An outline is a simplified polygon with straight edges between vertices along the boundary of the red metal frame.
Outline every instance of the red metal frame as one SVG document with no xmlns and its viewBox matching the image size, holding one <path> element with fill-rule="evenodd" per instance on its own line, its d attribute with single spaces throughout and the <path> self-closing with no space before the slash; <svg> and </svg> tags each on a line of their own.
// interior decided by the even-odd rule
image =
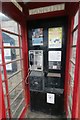
<svg viewBox="0 0 80 120">
<path fill-rule="evenodd" d="M 70 34 L 72 30 L 72 26 L 74 25 L 71 25 L 71 17 L 69 17 L 68 26 L 68 32 L 67 45 L 66 58 L 66 64 L 65 77 L 65 87 L 64 91 L 65 89 L 64 94 L 65 100 L 65 104 L 64 104 L 66 112 L 66 117 L 68 114 L 68 109 L 67 111 L 68 102 L 67 104 L 68 99 L 68 95 L 69 93 L 68 94 L 69 90 L 68 92 L 69 88 L 68 83 L 69 83 L 68 78 L 69 80 L 69 74 L 68 73 L 69 69 L 69 65 L 70 51 L 70 47 L 72 42 L 71 38 L 72 40 L 72 36 Z"/>
<path fill-rule="evenodd" d="M 76 53 L 76 61 L 75 72 L 75 76 L 74 81 L 75 79 L 74 83 L 75 81 L 74 85 L 74 89 L 73 102 L 72 116 L 72 120 L 74 117 L 75 119 L 78 118 L 78 104 L 79 100 L 78 102 L 79 90 L 79 78 L 80 72 L 79 74 L 80 67 L 79 69 L 80 65 L 80 8 L 79 10 L 79 18 L 78 31 L 78 35 L 77 46 L 76 50 L 77 48 Z"/>
<path fill-rule="evenodd" d="M 2 102 L 3 97 L 2 99 L 3 94 L 2 89 L 2 84 L 1 73 L 0 74 L 0 97 L 1 95 L 0 104 L 1 107 L 0 112 L 0 119 L 2 119 L 2 109 L 3 111 L 2 107 L 3 103 Z"/>
<path fill-rule="evenodd" d="M 3 63 L 4 66 L 6 66 L 6 65 L 15 62 L 15 61 L 20 61 L 21 62 L 23 60 L 21 57 L 20 59 L 16 59 L 6 63 Z M 7 93 L 7 96 L 9 96 L 9 94 L 11 94 L 13 92 L 13 90 L 15 90 L 15 88 L 17 88 L 19 84 L 21 84 L 23 81 L 22 79 L 21 82 L 18 83 L 13 89 L 9 91 L 9 93 Z M 22 104 L 23 101 L 22 102 L 20 102 L 20 104 L 17 106 L 15 111 L 17 111 L 20 106 Z M 20 39 L 18 39 L 19 40 L 19 48 L 20 48 Z M 16 112 L 13 113 L 13 117 Z M 8 85 L 5 86 L 8 88 Z M 8 81 L 5 81 L 5 82 L 8 82 Z M 4 54 L 3 55 L 4 56 Z M 5 74 L 6 75 L 6 73 Z M 9 100 L 9 98 L 8 99 Z M 10 116 L 10 114 L 9 115 Z M 20 36 L 19 36 L 20 37 Z M 10 47 L 9 47 L 10 48 Z M 15 47 L 14 47 L 15 48 Z M 23 100 L 24 100 L 24 99 Z M 9 106 L 9 105 L 8 106 Z M 9 107 L 10 108 L 10 107 Z M 10 109 L 9 109 L 10 110 Z M 20 116 L 20 115 L 19 116 Z"/>
<path fill-rule="evenodd" d="M 8 109 L 9 117 L 11 118 L 10 103 L 9 91 L 8 86 L 8 81 L 7 76 L 6 67 L 4 55 L 3 42 L 2 45 L 2 61 L 4 72 L 4 76 L 6 89 L 7 97 L 6 95 L 8 104 Z M 5 98 L 4 97 L 4 99 L 5 99 Z"/>
<path fill-rule="evenodd" d="M 23 48 L 22 46 L 23 52 L 24 64 L 23 62 L 24 66 L 24 83 L 28 74 L 28 46 L 27 35 L 26 24 L 27 23 L 23 24 L 22 29 L 22 40 L 23 38 L 22 44 Z M 27 97 L 26 96 L 26 100 L 27 106 L 30 102 L 30 96 L 29 85 L 26 86 L 25 84 L 25 93 Z"/>
<path fill-rule="evenodd" d="M 79 58 L 79 81 L 78 86 L 79 84 L 78 89 L 78 110 L 77 115 L 80 120 L 80 56 Z M 79 19 L 79 44 L 80 46 L 80 17 Z M 79 5 L 79 17 L 80 15 L 80 3 Z M 79 51 L 80 51 L 80 47 L 79 46 Z"/>
<path fill-rule="evenodd" d="M 4 101 L 4 95 L 3 91 L 2 84 L 1 71 L 0 73 L 0 99 L 1 97 L 0 102 L 0 107 L 1 105 L 0 110 L 0 119 L 5 118 L 6 118 L 6 111 Z M 1 28 L 0 31 L 0 49 L 2 52 L 2 39 Z M 1 68 L 1 64 L 0 66 Z"/>
<path fill-rule="evenodd" d="M 22 79 L 21 82 L 16 85 L 16 87 L 13 88 L 13 89 L 9 91 L 8 88 L 8 82 L 6 70 L 6 65 L 14 62 L 15 61 L 22 61 L 23 59 L 22 58 L 13 60 L 9 62 L 5 63 L 4 56 L 4 47 L 2 47 L 3 54 L 2 52 L 2 54 L 3 64 L 2 64 L 4 68 L 4 74 L 6 87 L 7 94 L 6 95 L 8 103 L 8 106 L 9 108 L 5 110 L 8 110 L 9 114 L 9 118 L 12 118 L 10 110 L 10 100 L 9 95 L 12 91 L 13 93 L 13 90 L 17 87 L 18 87 L 18 85 L 22 83 L 23 81 Z M 16 109 L 17 110 L 21 104 L 22 102 L 20 104 Z M 20 42 L 19 41 L 19 43 L 20 43 Z M 20 47 L 20 44 L 19 45 Z M 9 46 L 9 48 L 10 48 L 10 47 Z M 15 48 L 15 47 L 14 46 L 14 48 Z M 10 77 L 11 77 L 11 76 L 10 75 Z M 14 114 L 15 114 L 15 113 L 14 112 Z"/>
<path fill-rule="evenodd" d="M 7 30 L 2 29 L 2 31 L 13 35 L 19 36 L 23 36 L 19 34 L 21 33 L 18 34 Z M 18 28 L 18 30 L 19 30 L 19 29 Z"/>
<path fill-rule="evenodd" d="M 4 100 L 4 96 L 3 89 L 2 90 L 2 104 L 1 102 L 2 106 L 1 104 L 2 110 L 1 108 L 2 112 L 1 111 L 2 115 L 1 117 L 3 118 L 1 119 L 6 118 L 6 112 Z"/>
<path fill-rule="evenodd" d="M 23 54 L 23 58 L 24 64 L 23 62 L 24 66 L 24 74 L 25 78 L 24 76 L 24 80 L 25 82 L 28 72 L 28 56 L 27 58 L 28 54 L 28 50 L 27 39 L 26 32 L 27 34 L 26 27 L 26 21 L 22 18 L 24 17 L 20 11 L 18 10 L 17 9 L 14 5 L 11 4 L 13 3 L 3 3 L 3 12 L 8 14 L 8 15 L 12 17 L 10 18 L 12 18 L 18 22 L 21 23 L 22 27 L 22 46 Z M 30 99 L 29 84 L 26 86 L 25 87 L 25 98 L 27 95 L 26 102 L 28 105 L 30 100 Z M 53 13 L 49 13 L 44 15 L 45 17 L 46 18 L 52 16 L 50 17 L 55 16 L 61 15 L 59 16 L 65 15 L 65 12 L 61 11 L 63 12 L 54 12 L 54 15 Z M 42 15 L 43 18 L 43 14 L 41 15 L 34 17 L 36 16 L 32 17 L 34 18 L 41 18 Z M 12 12 L 14 9 L 14 13 Z M 24 115 L 24 111 L 23 109 L 23 113 Z M 7 6 L 9 7 L 6 7 Z"/>
<path fill-rule="evenodd" d="M 68 96 L 70 93 L 70 88 L 69 84 L 70 80 L 69 82 L 70 77 L 69 73 L 70 63 L 70 56 L 71 52 L 70 48 L 72 44 L 72 36 L 73 22 L 74 16 L 79 7 L 79 3 L 74 5 L 73 6 L 69 6 L 68 11 L 69 19 L 68 23 L 69 21 L 68 26 L 68 38 L 67 41 L 68 39 L 67 44 L 66 61 L 66 65 L 65 78 L 65 92 L 64 90 L 65 98 L 65 103 L 64 106 L 65 104 L 66 116 L 68 116 Z M 78 104 L 78 101 L 74 102 L 76 101 L 74 99 L 73 104 L 75 104 L 72 106 L 75 106 L 75 107 L 72 108 L 72 117 L 73 115 L 76 111 L 77 110 L 75 110 L 76 104 L 75 103 L 77 102 Z M 77 71 L 76 75 L 76 77 L 78 72 L 79 74 L 78 68 L 76 68 L 76 73 Z M 75 83 L 76 89 L 77 87 L 76 81 Z M 75 95 L 76 94 L 75 90 L 73 94 Z M 75 114 L 73 118 L 76 118 L 76 116 Z M 74 77 L 75 81 L 77 80 L 75 78 Z M 75 98 L 76 96 L 72 98 L 75 99 Z M 72 7 L 72 10 L 71 8 Z"/>
<path fill-rule="evenodd" d="M 26 34 L 27 36 L 26 25 L 26 19 L 24 18 L 26 18 L 24 14 L 19 11 L 12 3 L 3 3 L 3 11 L 2 9 L 3 13 L 6 13 L 19 23 L 21 24 L 22 34 L 22 48 L 23 58 L 24 72 L 24 82 L 28 73 L 28 56 L 27 58 L 28 54 L 28 47 L 27 42 L 27 38 Z M 28 100 L 27 98 L 26 102 L 28 104 L 30 100 L 30 96 L 29 93 L 30 95 L 29 90 L 29 84 L 26 89 L 26 85 L 25 88 L 25 92 L 27 96 Z M 7 7 L 8 5 L 8 9 Z M 15 12 L 12 12 L 13 11 Z"/>
<path fill-rule="evenodd" d="M 80 73 L 79 75 L 79 83 L 78 96 L 78 110 L 77 115 L 80 120 Z M 80 65 L 79 66 L 79 74 L 80 72 Z M 80 59 L 79 58 L 79 62 L 80 64 Z M 79 38 L 80 40 L 80 37 Z"/>
<path fill-rule="evenodd" d="M 19 35 L 15 33 L 5 30 L 1 30 L 10 34 L 17 35 L 19 38 L 19 47 L 17 46 L 15 47 L 14 45 L 13 47 L 11 46 L 12 47 L 8 46 L 6 47 L 5 45 L 4 48 L 18 48 L 16 49 L 21 48 L 22 50 L 23 56 L 23 61 L 24 69 L 22 70 L 25 70 L 24 73 L 25 78 L 24 76 L 23 80 L 24 78 L 24 82 L 26 77 L 28 73 L 28 65 L 27 67 L 28 63 L 28 60 L 27 62 L 28 56 L 27 58 L 28 52 L 27 52 L 26 56 L 24 55 L 25 51 L 27 51 L 28 50 L 26 46 L 27 44 L 23 44 L 24 40 L 26 42 L 24 43 L 28 42 L 26 40 L 26 24 L 24 19 L 25 19 L 20 11 L 17 10 L 15 6 L 11 3 L 3 3 L 3 9 L 2 9 L 5 14 L 5 11 L 8 15 L 9 13 L 9 16 L 15 20 L 23 26 L 22 28 L 23 34 L 22 36 L 19 34 Z M 28 89 L 26 85 L 25 87 L 25 91 L 26 95 L 25 93 L 26 104 L 29 103 L 29 98 L 28 100 L 26 96 L 30 97 L 29 96 L 28 93 Z M 28 107 L 26 107 L 22 110 L 22 114 L 21 112 L 19 116 L 20 118 L 24 113 L 25 112 L 26 114 L 26 108 Z M 20 38 L 21 36 L 22 38 L 22 45 L 25 45 L 22 47 L 20 47 Z M 5 65 L 13 62 L 17 60 L 13 60 L 9 62 L 4 64 L 3 62 L 4 67 Z M 15 13 L 14 11 L 15 14 L 11 14 L 14 12 L 12 12 L 14 9 Z M 8 5 L 8 10 L 6 6 L 6 5 Z M 5 71 L 5 77 L 6 75 L 6 69 Z M 22 59 L 17 59 L 21 61 Z M 2 52 L 3 56 L 4 56 L 4 55 Z M 8 107 L 10 105 L 9 103 Z M 8 92 L 8 87 L 7 90 Z M 25 61 L 24 59 L 25 57 Z M 25 69 L 26 67 L 26 70 Z M 25 86 L 25 83 L 24 84 Z M 9 101 L 9 98 L 8 99 Z"/>
</svg>

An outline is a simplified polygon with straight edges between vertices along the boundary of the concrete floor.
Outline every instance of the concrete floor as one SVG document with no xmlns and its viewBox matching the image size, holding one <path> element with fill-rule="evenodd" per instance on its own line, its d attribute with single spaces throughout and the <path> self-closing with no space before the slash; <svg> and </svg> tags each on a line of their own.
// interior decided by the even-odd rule
<svg viewBox="0 0 80 120">
<path fill-rule="evenodd" d="M 27 113 L 27 114 L 26 118 L 29 119 L 29 120 L 34 118 L 34 120 L 41 119 L 39 118 L 44 119 L 45 117 L 45 120 L 63 120 L 61 119 L 66 120 L 68 120 L 63 116 L 55 116 L 44 113 L 35 111 L 30 111 L 30 108 Z"/>
</svg>

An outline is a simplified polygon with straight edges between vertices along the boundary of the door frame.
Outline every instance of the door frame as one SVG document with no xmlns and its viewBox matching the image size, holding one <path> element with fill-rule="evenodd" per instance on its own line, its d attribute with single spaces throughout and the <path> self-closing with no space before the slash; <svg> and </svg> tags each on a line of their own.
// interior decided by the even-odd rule
<svg viewBox="0 0 80 120">
<path fill-rule="evenodd" d="M 27 54 L 28 56 L 27 48 L 28 50 L 27 41 L 27 37 L 26 33 L 27 35 L 26 25 L 26 21 L 24 16 L 22 12 L 11 2 L 2 2 L 2 13 L 9 16 L 11 18 L 21 25 L 22 39 L 22 49 L 23 63 L 23 68 L 24 76 L 23 80 L 24 84 L 24 88 L 23 88 L 25 92 L 24 96 L 25 98 L 26 106 L 21 112 L 19 118 L 24 118 L 24 116 L 26 113 L 26 111 L 28 108 L 30 98 L 29 97 L 29 84 L 27 85 L 25 84 L 26 78 L 28 74 L 28 59 Z M 1 44 L 3 60 L 4 60 L 4 53 L 3 50 L 4 52 L 3 45 Z M 5 67 L 4 66 L 5 73 L 4 71 L 5 75 L 6 77 L 7 75 Z M 6 114 L 5 104 L 3 109 L 5 112 L 5 116 Z M 2 31 L 0 31 L 1 36 L 2 38 Z M 8 103 L 9 106 L 9 110 L 10 108 L 10 101 L 9 104 Z M 11 114 L 10 113 L 10 118 L 12 118 Z M 8 98 L 8 102 L 10 99 L 11 98 Z M 4 94 L 3 97 L 4 99 Z M 8 86 L 6 87 L 8 88 Z M 8 93 L 8 89 L 7 90 Z M 7 6 L 9 7 L 6 7 Z M 1 80 L 2 82 L 2 79 Z"/>
</svg>

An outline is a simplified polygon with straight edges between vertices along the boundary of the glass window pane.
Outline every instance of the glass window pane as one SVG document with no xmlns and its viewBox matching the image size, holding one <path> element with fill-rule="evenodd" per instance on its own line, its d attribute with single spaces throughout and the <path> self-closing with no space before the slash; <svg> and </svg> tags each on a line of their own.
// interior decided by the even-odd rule
<svg viewBox="0 0 80 120">
<path fill-rule="evenodd" d="M 0 64 L 2 64 L 2 53 L 0 48 Z"/>
<path fill-rule="evenodd" d="M 20 47 L 22 47 L 22 37 L 20 37 Z"/>
<path fill-rule="evenodd" d="M 5 108 L 8 109 L 8 105 L 7 98 L 6 95 L 4 100 L 5 104 Z"/>
<path fill-rule="evenodd" d="M 6 63 L 12 61 L 10 60 L 20 59 L 21 57 L 21 49 L 10 48 L 6 48 L 4 49 L 4 53 L 5 61 Z"/>
<path fill-rule="evenodd" d="M 72 79 L 74 79 L 74 77 L 75 65 L 71 63 L 70 76 L 71 74 Z"/>
<path fill-rule="evenodd" d="M 6 113 L 6 117 L 9 118 L 9 114 L 7 110 Z"/>
<path fill-rule="evenodd" d="M 78 28 L 73 34 L 73 45 L 77 45 L 77 41 L 78 33 Z"/>
<path fill-rule="evenodd" d="M 12 113 L 16 112 L 15 113 L 13 117 L 17 118 L 19 115 L 24 106 L 25 106 L 23 86 L 23 60 L 21 60 L 22 56 L 22 48 L 21 50 L 22 44 L 21 27 L 18 23 L 4 15 L 3 14 L 2 21 L 2 25 L 1 27 L 3 32 L 2 33 L 3 41 L 4 51 L 4 55 L 5 61 L 6 63 L 10 62 L 12 63 L 6 64 L 6 70 L 8 81 L 8 86 L 7 86 L 9 91 L 7 92 L 9 92 L 10 102 L 10 107 L 11 113 Z M 0 70 L 2 73 L 2 78 L 4 81 L 4 75 L 3 66 L 0 66 Z M 6 85 L 3 81 L 3 86 L 4 94 L 8 94 L 6 92 L 6 86 L 4 85 Z M 5 103 L 7 109 L 9 107 L 7 103 L 7 97 L 5 97 Z M 0 64 L 2 64 L 2 60 L 1 51 L 0 49 Z M 6 112 L 8 119 L 9 117 L 8 111 L 7 110 Z M 16 96 L 17 98 L 15 101 Z M 17 105 L 21 104 L 20 105 L 20 106 Z M 11 103 L 14 102 L 13 104 Z M 18 108 L 17 110 L 15 109 Z"/>
<path fill-rule="evenodd" d="M 76 55 L 76 47 L 72 47 L 71 51 L 72 49 L 72 52 L 71 59 L 75 65 Z"/>
<path fill-rule="evenodd" d="M 22 73 L 20 72 L 18 73 L 14 76 L 9 79 L 8 81 L 9 91 L 16 87 L 21 81 L 22 79 Z"/>
<path fill-rule="evenodd" d="M 19 94 L 22 89 L 23 91 L 23 86 L 21 82 L 18 86 L 18 87 L 15 88 L 10 94 L 10 99 L 11 103 L 12 103 L 15 97 Z"/>
<path fill-rule="evenodd" d="M 6 94 L 6 87 L 4 82 L 3 84 L 3 90 L 5 96 Z"/>
<path fill-rule="evenodd" d="M 19 33 L 21 36 L 21 25 L 19 25 Z"/>
<path fill-rule="evenodd" d="M 23 86 L 22 83 L 18 85 L 18 87 L 17 87 L 10 93 L 10 103 L 12 104 L 10 106 L 11 106 L 11 112 L 12 112 L 12 114 L 14 114 L 14 116 L 13 117 L 18 117 L 19 114 L 19 115 L 24 106 L 25 106 L 25 101 L 23 99 L 24 98 L 24 91 L 23 91 Z M 21 103 L 21 105 L 19 106 L 18 110 L 16 111 L 16 109 L 22 100 L 24 101 Z M 16 97 L 18 98 L 15 100 Z M 17 112 L 14 114 L 15 111 Z M 18 97 L 17 96 L 18 96 Z M 17 116 L 16 116 L 17 115 Z"/>
<path fill-rule="evenodd" d="M 21 71 L 23 69 L 21 63 L 21 61 L 16 61 L 12 63 L 6 65 L 7 77 L 9 78 L 14 75 Z"/>
<path fill-rule="evenodd" d="M 5 46 L 19 46 L 19 40 L 18 36 L 4 32 L 2 34 L 4 45 Z"/>
<path fill-rule="evenodd" d="M 2 80 L 4 80 L 4 73 L 3 66 L 0 66 L 0 68 Z"/>
<path fill-rule="evenodd" d="M 2 78 L 3 81 L 4 79 L 4 72 L 2 64 L 2 52 L 0 48 L 0 70 Z"/>
<path fill-rule="evenodd" d="M 3 14 L 2 15 L 2 20 L 1 27 L 2 29 L 10 31 L 18 34 L 18 31 L 17 22 L 16 22 L 10 18 L 6 16 Z"/>
<path fill-rule="evenodd" d="M 18 118 L 18 117 L 20 114 L 22 110 L 25 106 L 25 101 L 23 101 L 13 116 L 13 118 Z"/>
<path fill-rule="evenodd" d="M 12 113 L 14 113 L 16 108 L 16 105 L 18 105 L 24 97 L 23 96 L 23 92 L 22 92 L 15 101 L 11 106 Z"/>
</svg>

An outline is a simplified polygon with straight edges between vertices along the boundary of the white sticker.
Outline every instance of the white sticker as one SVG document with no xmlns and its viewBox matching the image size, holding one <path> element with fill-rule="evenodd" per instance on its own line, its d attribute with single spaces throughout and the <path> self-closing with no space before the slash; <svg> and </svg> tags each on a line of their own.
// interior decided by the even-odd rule
<svg viewBox="0 0 80 120">
<path fill-rule="evenodd" d="M 6 70 L 12 70 L 12 63 L 8 64 L 6 66 Z"/>
<path fill-rule="evenodd" d="M 49 51 L 48 54 L 48 61 L 61 61 L 61 51 Z"/>
<path fill-rule="evenodd" d="M 11 50 L 9 49 L 4 49 L 4 56 L 11 56 Z"/>
<path fill-rule="evenodd" d="M 57 66 L 53 65 L 53 69 L 57 69 Z"/>
<path fill-rule="evenodd" d="M 55 94 L 47 93 L 47 103 L 55 104 Z"/>
</svg>

